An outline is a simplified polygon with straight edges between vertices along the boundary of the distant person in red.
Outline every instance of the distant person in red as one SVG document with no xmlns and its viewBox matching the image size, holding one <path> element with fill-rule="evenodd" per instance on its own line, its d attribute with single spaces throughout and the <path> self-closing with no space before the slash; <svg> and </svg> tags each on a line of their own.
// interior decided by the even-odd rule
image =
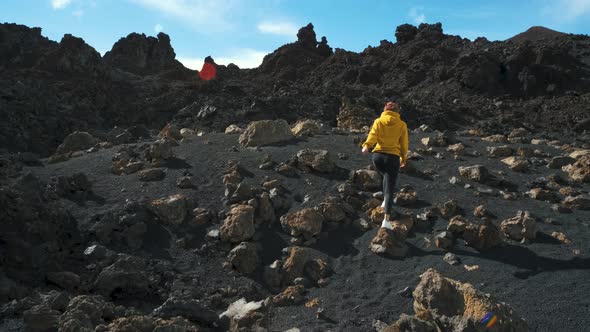
<svg viewBox="0 0 590 332">
<path fill-rule="evenodd" d="M 203 67 L 202 68 L 200 72 L 199 70 L 199 77 L 204 80 L 208 81 L 215 78 L 216 74 L 216 66 L 213 59 L 209 56 L 205 58 Z"/>
<path fill-rule="evenodd" d="M 381 227 L 392 229 L 391 218 L 394 192 L 399 170 L 405 167 L 408 153 L 408 132 L 407 125 L 400 117 L 400 106 L 392 101 L 386 103 L 380 117 L 374 121 L 367 139 L 362 146 L 362 153 L 368 153 L 372 150 L 372 160 L 374 165 L 378 171 L 383 177 L 383 188 L 384 200 L 382 206 L 385 211 L 384 219 Z"/>
</svg>

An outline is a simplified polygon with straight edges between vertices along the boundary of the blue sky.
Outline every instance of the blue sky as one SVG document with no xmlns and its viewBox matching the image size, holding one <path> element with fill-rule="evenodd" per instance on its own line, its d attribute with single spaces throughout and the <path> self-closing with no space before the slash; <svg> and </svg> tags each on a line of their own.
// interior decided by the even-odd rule
<svg viewBox="0 0 590 332">
<path fill-rule="evenodd" d="M 459 35 L 472 39 L 481 35 L 493 40 L 504 40 L 537 24 L 564 32 L 590 34 L 590 0 L 497 0 L 493 1 L 439 0 L 412 1 L 406 0 L 176 0 L 1 0 L 0 5 L 0 21 L 41 27 L 44 35 L 58 42 L 66 32 L 81 37 L 102 54 L 110 49 L 115 41 L 133 31 L 155 36 L 159 30 L 169 34 L 178 59 L 190 68 L 200 68 L 204 57 L 211 55 L 217 63 L 226 64 L 233 62 L 244 68 L 258 66 L 264 55 L 284 44 L 295 40 L 298 28 L 312 22 L 319 38 L 325 34 L 331 46 L 359 52 L 369 45 L 378 45 L 383 38 L 394 42 L 395 27 L 404 23 L 414 24 L 442 22 L 445 33 Z"/>
</svg>

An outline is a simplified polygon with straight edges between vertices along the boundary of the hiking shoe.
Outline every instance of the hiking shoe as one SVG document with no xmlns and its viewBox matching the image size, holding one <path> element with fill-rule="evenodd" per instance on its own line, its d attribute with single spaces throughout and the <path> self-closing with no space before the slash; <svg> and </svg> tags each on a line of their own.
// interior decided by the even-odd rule
<svg viewBox="0 0 590 332">
<path fill-rule="evenodd" d="M 393 230 L 393 227 L 390 221 L 384 220 L 383 221 L 381 227 L 381 228 L 385 228 L 391 230 Z"/>
</svg>

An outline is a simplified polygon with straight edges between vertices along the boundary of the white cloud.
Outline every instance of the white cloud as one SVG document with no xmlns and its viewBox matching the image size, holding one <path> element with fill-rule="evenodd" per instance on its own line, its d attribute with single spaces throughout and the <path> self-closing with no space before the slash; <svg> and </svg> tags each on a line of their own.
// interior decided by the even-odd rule
<svg viewBox="0 0 590 332">
<path fill-rule="evenodd" d="M 546 16 L 550 16 L 557 19 L 561 21 L 569 21 L 569 22 L 577 20 L 579 17 L 584 16 L 590 13 L 590 0 L 560 0 L 553 3 L 553 5 L 547 6 L 543 8 L 543 12 Z"/>
<path fill-rule="evenodd" d="M 159 33 L 163 31 L 163 26 L 160 24 L 156 24 L 154 27 L 154 31 L 157 33 Z"/>
<path fill-rule="evenodd" d="M 296 36 L 298 30 L 297 26 L 292 23 L 288 22 L 260 22 L 257 27 L 260 32 L 268 34 L 282 35 L 292 37 Z"/>
<path fill-rule="evenodd" d="M 73 0 L 51 0 L 51 7 L 52 5 L 53 9 L 59 10 L 57 9 L 63 9 L 67 7 L 72 1 Z"/>
<path fill-rule="evenodd" d="M 233 23 L 230 19 L 230 13 L 236 11 L 238 6 L 239 0 L 217 0 L 213 1 L 203 0 L 129 0 L 150 9 L 156 11 L 180 20 L 184 23 L 199 28 L 206 28 L 218 31 L 228 30 L 232 27 Z"/>
<path fill-rule="evenodd" d="M 212 56 L 216 63 L 222 65 L 227 65 L 232 63 L 243 69 L 246 68 L 256 68 L 261 64 L 264 57 L 268 52 L 246 48 L 237 50 L 228 55 L 216 57 Z M 202 68 L 204 61 L 204 57 L 184 57 L 180 56 L 176 59 L 186 67 L 195 70 L 199 70 Z"/>
<path fill-rule="evenodd" d="M 412 7 L 408 15 L 413 21 L 416 25 L 427 22 L 426 21 L 426 17 L 424 13 L 423 14 L 424 7 Z"/>
</svg>

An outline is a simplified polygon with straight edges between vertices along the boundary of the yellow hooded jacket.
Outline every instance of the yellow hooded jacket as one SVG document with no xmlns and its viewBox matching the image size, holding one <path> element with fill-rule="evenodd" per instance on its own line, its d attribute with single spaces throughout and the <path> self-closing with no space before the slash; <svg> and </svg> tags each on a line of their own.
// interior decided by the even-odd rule
<svg viewBox="0 0 590 332">
<path fill-rule="evenodd" d="M 374 146 L 373 152 L 387 153 L 399 156 L 401 159 L 401 163 L 405 163 L 407 159 L 408 147 L 408 132 L 407 125 L 400 117 L 399 113 L 387 110 L 384 110 L 380 117 L 374 121 L 367 139 L 362 146 L 369 149 Z"/>
</svg>

